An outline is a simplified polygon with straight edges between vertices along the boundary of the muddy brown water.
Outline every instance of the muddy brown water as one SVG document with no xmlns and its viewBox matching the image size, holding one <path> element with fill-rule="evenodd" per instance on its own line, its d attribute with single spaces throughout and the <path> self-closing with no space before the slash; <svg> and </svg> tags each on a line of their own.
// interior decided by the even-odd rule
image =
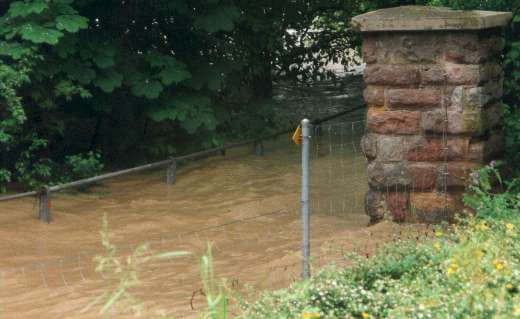
<svg viewBox="0 0 520 319">
<path fill-rule="evenodd" d="M 102 304 L 97 303 L 87 308 L 97 297 L 115 287 L 117 282 L 103 277 L 95 271 L 93 257 L 104 253 L 99 234 L 102 216 L 106 214 L 113 237 L 112 241 L 119 249 L 118 256 L 127 256 L 138 243 L 148 242 L 150 249 L 160 252 L 181 250 L 191 252 L 190 256 L 155 260 L 140 266 L 140 285 L 130 290 L 144 304 L 144 317 L 149 318 L 162 308 L 176 318 L 195 318 L 204 307 L 204 297 L 198 292 L 201 288 L 198 262 L 209 241 L 213 243 L 214 266 L 217 277 L 226 279 L 229 286 L 242 293 L 252 291 L 251 299 L 260 291 L 285 287 L 300 277 L 300 222 L 299 217 L 300 150 L 285 136 L 265 144 L 265 156 L 255 156 L 251 146 L 228 152 L 227 156 L 215 156 L 183 166 L 179 171 L 176 185 L 169 186 L 164 183 L 164 171 L 157 171 L 118 178 L 83 192 L 52 194 L 52 224 L 43 224 L 36 219 L 36 203 L 33 198 L 0 203 L 0 318 L 98 318 Z M 372 253 L 376 247 L 404 233 L 413 234 L 426 231 L 420 226 L 399 226 L 386 222 L 367 228 L 368 218 L 363 214 L 362 197 L 365 191 L 364 160 L 353 141 L 343 139 L 345 134 L 333 136 L 338 143 L 326 142 L 314 146 L 311 170 L 312 214 L 311 218 L 313 271 L 330 262 L 342 265 L 348 262 L 342 255 L 346 252 Z M 110 317 L 130 317 L 124 304 L 113 309 Z"/>
</svg>

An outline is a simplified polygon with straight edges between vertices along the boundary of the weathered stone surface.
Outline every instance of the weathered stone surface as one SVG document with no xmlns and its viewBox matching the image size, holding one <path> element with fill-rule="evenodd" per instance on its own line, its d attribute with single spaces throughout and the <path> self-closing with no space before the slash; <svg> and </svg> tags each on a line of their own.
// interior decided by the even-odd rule
<svg viewBox="0 0 520 319">
<path fill-rule="evenodd" d="M 378 161 L 373 161 L 367 165 L 367 175 L 369 182 L 369 184 L 372 188 L 385 190 L 391 187 L 400 186 L 407 186 L 411 184 L 411 179 L 408 173 L 405 163 L 401 162 L 393 163 L 385 163 Z"/>
<path fill-rule="evenodd" d="M 354 28 L 362 32 L 387 31 L 403 31 L 448 30 L 473 30 L 486 29 L 504 26 L 511 20 L 512 14 L 508 12 L 476 11 L 478 10 L 466 11 L 454 10 L 444 7 L 422 6 L 403 6 L 397 7 L 382 9 L 366 13 L 352 18 L 352 24 Z"/>
<path fill-rule="evenodd" d="M 407 169 L 412 181 L 410 189 L 411 191 L 426 190 L 434 190 L 437 184 L 438 173 L 437 164 L 426 162 L 419 162 L 417 163 L 409 163 Z"/>
<path fill-rule="evenodd" d="M 362 137 L 361 142 L 361 147 L 364 154 L 368 159 L 374 159 L 377 155 L 377 142 L 378 136 L 377 134 L 367 133 Z"/>
<path fill-rule="evenodd" d="M 420 82 L 419 69 L 418 67 L 410 65 L 389 65 L 371 64 L 366 67 L 364 71 L 364 80 L 366 84 L 395 85 L 404 85 L 417 84 Z"/>
<path fill-rule="evenodd" d="M 367 192 L 365 196 L 365 212 L 370 218 L 370 224 L 375 224 L 383 219 L 387 210 L 385 200 L 383 195 L 381 192 L 372 190 L 370 188 Z"/>
<path fill-rule="evenodd" d="M 377 55 L 376 55 L 378 51 L 377 42 L 378 38 L 376 37 L 378 36 L 371 35 L 363 37 L 362 49 L 362 53 L 363 61 L 368 64 L 376 63 L 377 61 Z"/>
<path fill-rule="evenodd" d="M 446 185 L 448 188 L 455 187 L 463 188 L 467 186 L 469 179 L 469 174 L 474 170 L 479 168 L 483 166 L 482 164 L 471 162 L 450 162 L 446 163 L 447 174 L 446 177 Z M 443 185 L 443 178 L 442 174 L 444 171 L 444 165 L 439 165 L 439 179 L 437 182 L 439 186 Z"/>
<path fill-rule="evenodd" d="M 421 126 L 425 131 L 432 132 L 441 133 L 445 131 L 450 134 L 479 134 L 482 130 L 482 121 L 480 112 L 474 112 L 468 111 L 464 112 L 450 111 L 447 112 L 447 116 L 448 122 L 446 127 L 444 120 L 444 111 L 439 109 L 437 110 L 422 112 Z"/>
<path fill-rule="evenodd" d="M 372 86 L 372 85 L 365 88 L 363 93 L 364 99 L 367 105 L 376 106 L 384 106 L 385 104 L 385 89 L 384 87 Z"/>
<path fill-rule="evenodd" d="M 420 67 L 420 71 L 421 83 L 425 85 L 434 84 L 439 84 L 443 83 L 446 79 L 446 75 L 443 68 L 439 65 L 424 65 Z"/>
<path fill-rule="evenodd" d="M 488 63 L 480 65 L 478 64 L 462 64 L 446 63 L 444 66 L 444 70 L 448 84 L 461 85 L 475 85 L 475 86 L 488 81 L 501 79 L 502 71 L 500 65 L 493 63 Z"/>
<path fill-rule="evenodd" d="M 370 190 L 366 193 L 365 200 L 365 212 L 370 218 L 370 223 L 373 224 L 383 220 L 386 214 L 390 214 L 393 221 L 398 222 L 402 222 L 407 220 L 410 213 L 410 199 L 409 201 L 410 194 L 407 192 L 394 191 L 384 192 L 374 190 Z"/>
<path fill-rule="evenodd" d="M 442 57 L 444 44 L 445 40 L 443 35 L 439 34 L 428 34 L 420 33 L 400 32 L 391 34 L 385 33 L 374 33 L 368 34 L 364 37 L 363 50 L 363 54 L 365 61 L 369 64 L 373 63 L 386 64 L 433 64 Z"/>
<path fill-rule="evenodd" d="M 387 89 L 388 103 L 389 108 L 410 108 L 433 107 L 437 107 L 440 105 L 441 97 L 441 93 L 439 89 Z"/>
<path fill-rule="evenodd" d="M 404 222 L 410 214 L 410 192 L 391 191 L 386 193 L 385 198 L 386 196 L 386 203 L 388 210 L 392 216 L 393 222 Z"/>
<path fill-rule="evenodd" d="M 486 139 L 482 140 L 478 140 L 472 141 L 469 145 L 469 150 L 466 159 L 474 161 L 481 163 L 486 163 L 494 159 L 501 157 L 504 150 L 504 139 L 502 131 L 498 130 L 499 131 L 491 131 Z"/>
<path fill-rule="evenodd" d="M 364 33 L 363 56 L 367 65 L 364 76 L 367 87 L 363 94 L 368 107 L 366 126 L 367 132 L 362 141 L 362 148 L 369 162 L 367 172 L 370 188 L 367 198 L 366 210 L 373 223 L 380 220 L 389 213 L 395 221 L 411 221 L 434 222 L 452 219 L 455 213 L 462 211 L 461 193 L 467 184 L 470 171 L 501 155 L 504 146 L 500 130 L 502 118 L 500 107 L 503 73 L 499 64 L 500 46 L 500 27 L 512 17 L 509 13 L 470 11 L 454 11 L 444 8 L 418 7 L 404 7 L 381 10 L 354 18 L 353 23 L 363 31 L 385 31 Z M 446 187 L 448 194 L 439 194 Z"/>
<path fill-rule="evenodd" d="M 495 59 L 499 56 L 501 46 L 499 34 L 501 30 L 497 29 L 479 33 L 472 31 L 464 31 L 455 33 L 451 33 L 447 39 L 444 59 L 449 62 L 464 64 L 478 64 L 490 60 Z"/>
<path fill-rule="evenodd" d="M 383 109 L 370 108 L 367 113 L 367 127 L 370 132 L 385 134 L 416 134 L 420 132 L 420 126 L 421 116 L 420 112 L 414 111 L 386 111 Z"/>
<path fill-rule="evenodd" d="M 469 138 L 465 137 L 450 137 L 447 141 L 447 149 L 444 149 L 442 139 L 439 137 L 423 137 L 410 146 L 407 152 L 406 159 L 410 161 L 443 161 L 446 155 L 447 160 L 453 160 L 462 159 L 468 154 L 469 144 Z"/>
<path fill-rule="evenodd" d="M 453 221 L 456 214 L 462 212 L 463 206 L 460 194 L 445 194 L 434 192 L 416 192 L 410 194 L 410 204 L 412 213 L 419 222 L 436 223 L 443 221 Z"/>
<path fill-rule="evenodd" d="M 380 161 L 400 161 L 404 159 L 405 149 L 406 145 L 405 142 L 405 138 L 401 136 L 397 136 L 379 135 L 377 139 L 377 159 Z"/>
<path fill-rule="evenodd" d="M 451 84 L 460 85 L 464 84 L 471 85 L 477 85 L 481 82 L 480 69 L 480 65 L 474 65 L 458 64 L 446 63 L 444 67 L 444 71 L 446 75 L 447 83 Z"/>
</svg>

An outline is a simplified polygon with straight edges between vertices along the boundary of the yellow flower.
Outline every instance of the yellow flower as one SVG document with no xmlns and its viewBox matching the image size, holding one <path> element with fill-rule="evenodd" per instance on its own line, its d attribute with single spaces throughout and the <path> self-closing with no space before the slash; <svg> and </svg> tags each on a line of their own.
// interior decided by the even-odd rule
<svg viewBox="0 0 520 319">
<path fill-rule="evenodd" d="M 451 262 L 451 263 L 447 269 L 447 274 L 450 275 L 455 272 L 456 272 L 458 268 L 458 264 L 455 262 Z"/>
<path fill-rule="evenodd" d="M 482 222 L 476 226 L 476 229 L 481 230 L 487 230 L 489 228 L 487 224 L 484 222 Z"/>
<path fill-rule="evenodd" d="M 495 267 L 495 269 L 500 270 L 504 269 L 504 263 L 498 260 L 494 260 L 493 263 Z"/>
<path fill-rule="evenodd" d="M 438 229 L 435 233 L 435 236 L 438 237 L 442 237 L 443 236 L 443 232 L 439 230 Z"/>
<path fill-rule="evenodd" d="M 434 247 L 437 251 L 440 251 L 441 249 L 441 244 L 440 243 L 436 243 L 435 242 Z"/>
<path fill-rule="evenodd" d="M 513 285 L 510 283 L 508 283 L 508 285 L 507 283 L 505 287 L 508 289 L 513 289 Z"/>
<path fill-rule="evenodd" d="M 520 315 L 520 306 L 516 306 L 513 311 L 514 313 L 514 315 Z"/>
<path fill-rule="evenodd" d="M 510 224 L 512 223 L 508 223 L 507 225 L 506 223 L 506 228 L 509 230 L 513 230 L 515 226 L 516 225 Z"/>
<path fill-rule="evenodd" d="M 361 315 L 363 318 L 369 318 L 370 317 L 368 313 L 366 312 L 362 312 Z"/>
<path fill-rule="evenodd" d="M 302 318 L 309 319 L 316 318 L 320 318 L 320 314 L 317 312 L 303 312 L 302 314 Z"/>
</svg>

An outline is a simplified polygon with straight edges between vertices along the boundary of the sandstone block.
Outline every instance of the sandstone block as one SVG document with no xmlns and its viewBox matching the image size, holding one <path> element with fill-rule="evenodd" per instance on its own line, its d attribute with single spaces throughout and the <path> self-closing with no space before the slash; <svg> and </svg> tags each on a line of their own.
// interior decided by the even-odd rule
<svg viewBox="0 0 520 319">
<path fill-rule="evenodd" d="M 404 159 L 405 149 L 406 145 L 405 138 L 401 136 L 397 136 L 379 135 L 377 141 L 377 159 L 381 161 L 400 161 Z"/>
<path fill-rule="evenodd" d="M 378 106 L 384 106 L 385 104 L 385 91 L 384 93 L 385 88 L 384 87 L 372 86 L 367 86 L 363 92 L 364 99 L 367 105 Z"/>
<path fill-rule="evenodd" d="M 377 61 L 377 50 L 378 52 L 376 45 L 377 37 L 375 36 L 366 36 L 363 38 L 362 49 L 362 55 L 363 59 L 367 64 L 376 63 Z"/>
<path fill-rule="evenodd" d="M 446 75 L 442 67 L 438 65 L 425 65 L 420 68 L 420 72 L 421 82 L 423 84 L 429 85 L 430 84 L 439 84 L 443 83 L 446 79 Z"/>
<path fill-rule="evenodd" d="M 374 159 L 377 155 L 377 142 L 378 136 L 377 134 L 367 133 L 362 137 L 361 142 L 361 147 L 364 154 L 368 159 Z"/>
<path fill-rule="evenodd" d="M 444 70 L 447 79 L 447 83 L 457 85 L 467 84 L 468 85 L 477 85 L 481 82 L 480 69 L 480 65 L 475 65 L 457 64 L 447 63 L 444 68 Z"/>
<path fill-rule="evenodd" d="M 386 206 L 383 194 L 381 192 L 372 190 L 371 189 L 366 192 L 365 198 L 365 212 L 370 218 L 370 224 L 373 224 L 383 220 L 386 210 Z"/>
<path fill-rule="evenodd" d="M 474 170 L 482 167 L 483 165 L 478 163 L 470 162 L 464 161 L 466 162 L 450 162 L 446 163 L 447 174 L 446 175 L 446 185 L 448 188 L 457 187 L 463 188 L 467 186 L 469 181 L 469 177 L 470 173 Z M 444 171 L 444 165 L 439 165 L 439 179 L 437 182 L 439 186 L 443 185 L 444 180 L 442 174 Z"/>
<path fill-rule="evenodd" d="M 423 162 L 412 163 L 408 164 L 407 169 L 412 181 L 410 189 L 411 191 L 422 190 L 432 190 L 436 187 L 438 175 L 437 165 L 433 163 Z"/>
<path fill-rule="evenodd" d="M 421 113 L 417 111 L 385 111 L 382 109 L 370 108 L 367 113 L 367 127 L 370 132 L 385 134 L 416 134 L 420 132 Z"/>
<path fill-rule="evenodd" d="M 369 182 L 369 184 L 372 188 L 377 189 L 386 190 L 392 187 L 403 186 L 407 186 L 411 184 L 411 179 L 407 171 L 406 165 L 402 162 L 394 163 L 385 163 L 375 160 L 377 161 L 373 161 L 367 165 L 367 175 Z"/>
<path fill-rule="evenodd" d="M 404 222 L 410 214 L 410 203 L 409 199 L 411 194 L 408 192 L 393 191 L 386 194 L 386 203 L 388 210 L 392 216 L 393 222 Z"/>
<path fill-rule="evenodd" d="M 429 132 L 442 133 L 445 129 L 448 134 L 476 134 L 481 132 L 482 127 L 481 112 L 472 112 L 468 111 L 464 112 L 450 111 L 447 112 L 447 117 L 448 121 L 446 126 L 444 120 L 444 111 L 440 110 L 434 110 L 432 111 L 427 111 L 422 113 L 421 126 L 424 130 Z"/>
<path fill-rule="evenodd" d="M 389 65 L 373 64 L 367 66 L 364 72 L 364 80 L 366 84 L 395 85 L 407 85 L 418 84 L 420 79 L 418 67 L 410 65 Z"/>
<path fill-rule="evenodd" d="M 453 193 L 446 194 L 434 192 L 416 192 L 410 194 L 410 204 L 412 213 L 419 222 L 436 223 L 443 221 L 453 221 L 456 214 L 461 213 L 463 209 L 462 198 L 461 194 L 451 194 Z"/>
<path fill-rule="evenodd" d="M 445 157 L 449 160 L 463 159 L 469 152 L 469 137 L 458 137 L 452 136 L 447 141 L 446 149 L 444 146 L 441 137 L 424 137 L 414 142 L 409 147 L 405 158 L 410 161 L 442 161 Z"/>
<path fill-rule="evenodd" d="M 365 200 L 365 212 L 370 218 L 370 222 L 371 224 L 379 222 L 384 218 L 386 214 L 390 214 L 393 220 L 393 221 L 400 222 L 406 221 L 410 215 L 410 194 L 406 192 L 401 192 L 397 191 L 387 192 L 376 191 L 371 189 L 366 193 Z"/>
<path fill-rule="evenodd" d="M 388 97 L 388 106 L 392 108 L 397 108 L 401 107 L 405 108 L 438 107 L 440 104 L 441 98 L 441 94 L 440 90 L 436 89 L 388 89 L 387 93 Z"/>
</svg>

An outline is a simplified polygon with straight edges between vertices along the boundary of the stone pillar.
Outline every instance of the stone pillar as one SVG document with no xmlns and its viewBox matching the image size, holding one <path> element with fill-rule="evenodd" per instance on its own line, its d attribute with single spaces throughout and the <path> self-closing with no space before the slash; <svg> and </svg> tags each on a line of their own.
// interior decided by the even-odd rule
<svg viewBox="0 0 520 319">
<path fill-rule="evenodd" d="M 362 143 L 368 162 L 367 173 L 370 189 L 366 196 L 366 212 L 375 223 L 389 213 L 395 221 L 437 222 L 441 220 L 452 220 L 454 214 L 463 210 L 462 195 L 471 170 L 482 166 L 491 160 L 501 156 L 503 149 L 501 106 L 502 86 L 502 69 L 500 64 L 501 42 L 501 28 L 509 22 L 511 14 L 506 12 L 460 11 L 437 7 L 405 6 L 379 10 L 354 17 L 352 21 L 354 27 L 362 32 L 363 40 L 362 52 L 366 68 L 364 72 L 364 98 L 367 105 L 367 128 Z"/>
</svg>

